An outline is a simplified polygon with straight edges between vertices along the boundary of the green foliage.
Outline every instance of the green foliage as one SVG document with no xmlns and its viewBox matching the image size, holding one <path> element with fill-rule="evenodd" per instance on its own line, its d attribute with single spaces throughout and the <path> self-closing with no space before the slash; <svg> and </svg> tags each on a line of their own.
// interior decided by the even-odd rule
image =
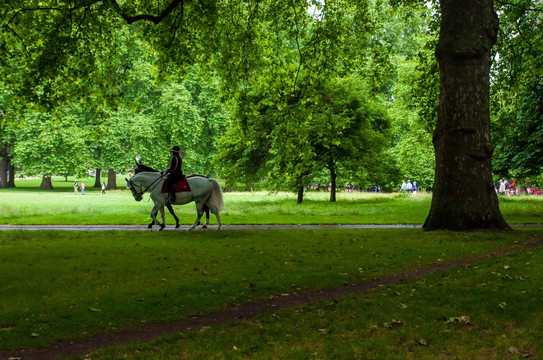
<svg viewBox="0 0 543 360">
<path fill-rule="evenodd" d="M 493 139 L 496 144 L 493 164 L 496 173 L 502 176 L 523 178 L 540 175 L 543 169 L 543 84 L 542 80 L 543 72 L 543 36 L 539 28 L 543 17 L 543 4 L 529 1 L 520 1 L 513 3 L 501 3 L 498 9 L 501 13 L 500 30 L 493 71 L 494 80 L 492 90 L 493 130 Z"/>
<path fill-rule="evenodd" d="M 22 125 L 18 130 L 14 161 L 23 167 L 27 175 L 41 175 L 49 177 L 55 174 L 64 174 L 70 171 L 74 171 L 79 174 L 84 173 L 88 167 L 87 161 L 89 154 L 87 143 L 87 133 L 84 125 L 80 120 L 80 111 L 73 109 L 65 109 L 55 114 L 47 114 L 35 112 L 27 112 Z"/>
<path fill-rule="evenodd" d="M 305 2 L 262 4 L 263 8 L 241 8 L 239 14 L 245 14 L 251 21 L 249 28 L 239 28 L 229 21 L 225 24 L 242 38 L 256 38 L 258 41 L 243 42 L 237 47 L 228 46 L 224 51 L 226 56 L 218 62 L 219 67 L 228 68 L 227 79 L 238 86 L 228 90 L 236 96 L 235 120 L 229 133 L 222 140 L 219 161 L 230 166 L 225 168 L 225 174 L 230 180 L 236 177 L 252 182 L 266 176 L 268 186 L 278 189 L 295 190 L 302 186 L 307 186 L 321 176 L 323 170 L 329 171 L 329 180 L 337 176 L 373 182 L 381 176 L 374 160 L 383 157 L 382 149 L 386 146 L 385 135 L 388 128 L 388 119 L 374 93 L 389 67 L 388 58 L 382 55 L 387 53 L 378 35 L 379 18 L 371 12 L 379 8 L 375 5 L 356 6 L 348 1 L 321 4 L 318 14 L 308 13 Z M 278 12 L 291 12 L 291 17 L 277 16 Z"/>
</svg>

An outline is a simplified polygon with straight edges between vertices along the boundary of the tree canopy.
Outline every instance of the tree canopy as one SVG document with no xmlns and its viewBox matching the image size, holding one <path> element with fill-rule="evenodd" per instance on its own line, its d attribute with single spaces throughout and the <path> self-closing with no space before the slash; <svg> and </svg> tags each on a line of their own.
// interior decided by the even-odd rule
<svg viewBox="0 0 543 360">
<path fill-rule="evenodd" d="M 333 186 L 352 181 L 363 187 L 374 183 L 394 190 L 405 176 L 436 190 L 432 209 L 446 202 L 438 190 L 460 182 L 468 175 L 457 172 L 441 177 L 453 165 L 444 163 L 444 154 L 466 150 L 458 169 L 475 159 L 478 186 L 487 188 L 491 172 L 490 159 L 494 149 L 494 167 L 500 175 L 529 176 L 542 174 L 541 131 L 541 59 L 542 37 L 539 31 L 543 3 L 521 0 L 511 2 L 486 0 L 476 4 L 467 0 L 430 2 L 413 0 L 296 0 L 284 2 L 255 0 L 172 0 L 120 2 L 116 0 L 54 1 L 26 1 L 4 0 L 0 9 L 0 48 L 5 55 L 0 60 L 0 116 L 0 178 L 13 163 L 46 177 L 58 172 L 80 174 L 90 168 L 121 171 L 131 167 L 133 156 L 139 152 L 152 167 L 165 166 L 170 146 L 178 145 L 185 149 L 187 172 L 213 173 L 246 185 L 264 181 L 269 188 L 299 191 L 318 182 Z M 471 70 L 468 59 L 485 64 L 493 54 L 491 97 L 487 93 L 489 70 L 482 66 L 473 81 L 452 73 L 464 74 Z M 445 150 L 443 141 L 450 141 L 452 133 L 459 133 L 458 141 Z M 501 18 L 496 49 L 491 51 L 497 26 L 497 12 Z M 482 90 L 469 99 L 460 95 L 459 90 Z M 35 156 L 39 148 L 50 149 L 45 156 Z M 460 203 L 466 195 L 459 193 L 452 197 Z M 474 133 L 477 142 L 462 143 Z M 490 118 L 495 149 L 490 141 Z M 482 223 L 474 217 L 470 227 Z M 469 19 L 480 19 L 472 27 Z"/>
</svg>

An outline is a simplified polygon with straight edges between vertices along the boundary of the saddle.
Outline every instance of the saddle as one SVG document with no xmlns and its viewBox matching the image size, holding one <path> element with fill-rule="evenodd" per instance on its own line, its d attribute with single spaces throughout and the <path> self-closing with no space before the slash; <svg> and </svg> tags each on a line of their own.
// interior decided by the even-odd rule
<svg viewBox="0 0 543 360">
<path fill-rule="evenodd" d="M 181 179 L 177 182 L 175 189 L 175 192 L 187 192 L 191 191 L 191 189 L 187 180 L 188 178 L 195 177 L 204 177 L 208 178 L 208 176 L 200 175 L 188 175 Z M 167 181 L 164 181 L 161 191 L 163 193 L 168 193 L 168 185 Z"/>
<path fill-rule="evenodd" d="M 185 178 L 178 180 L 175 187 L 175 192 L 186 192 L 191 191 L 191 189 L 189 185 L 186 176 Z M 168 193 L 168 182 L 164 181 L 161 191 L 163 193 Z"/>
</svg>

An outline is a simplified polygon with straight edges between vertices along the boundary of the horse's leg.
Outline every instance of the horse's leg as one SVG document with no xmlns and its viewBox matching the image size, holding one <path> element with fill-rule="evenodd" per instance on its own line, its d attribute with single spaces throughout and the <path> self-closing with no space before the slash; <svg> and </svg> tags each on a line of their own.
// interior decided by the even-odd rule
<svg viewBox="0 0 543 360">
<path fill-rule="evenodd" d="M 176 222 L 176 224 L 175 228 L 180 228 L 179 219 L 176 215 L 170 202 L 168 202 L 167 204 L 166 202 L 166 207 L 167 207 L 170 213 L 174 218 Z"/>
<path fill-rule="evenodd" d="M 222 222 L 221 222 L 218 208 L 209 200 L 207 200 L 206 204 L 216 217 L 218 224 L 217 230 L 220 230 L 222 226 Z"/>
<path fill-rule="evenodd" d="M 152 215 L 151 213 L 151 218 L 152 218 L 151 222 L 147 225 L 147 229 L 152 229 L 152 227 L 154 224 L 154 220 Z M 156 218 L 156 213 L 155 216 Z"/>
<path fill-rule="evenodd" d="M 210 222 L 210 211 L 208 206 L 204 202 L 203 211 L 205 212 L 206 216 L 206 221 L 203 225 L 202 228 L 205 229 L 207 228 Z"/>
<path fill-rule="evenodd" d="M 162 216 L 164 216 L 164 205 L 157 202 L 155 202 L 153 207 L 150 213 L 152 219 L 154 223 L 160 225 L 162 230 L 162 228 L 165 226 L 162 224 L 160 224 L 156 218 L 156 216 L 159 210 L 162 210 Z"/>
<path fill-rule="evenodd" d="M 199 223 L 199 221 L 202 216 L 204 211 L 203 208 L 203 203 L 198 203 L 196 202 L 197 217 L 194 223 L 188 230 L 194 230 Z"/>
<path fill-rule="evenodd" d="M 161 209 L 160 210 L 162 221 L 162 223 L 158 225 L 160 225 L 160 227 L 159 231 L 163 230 L 165 227 L 165 215 L 164 206 L 163 206 L 159 208 Z"/>
</svg>

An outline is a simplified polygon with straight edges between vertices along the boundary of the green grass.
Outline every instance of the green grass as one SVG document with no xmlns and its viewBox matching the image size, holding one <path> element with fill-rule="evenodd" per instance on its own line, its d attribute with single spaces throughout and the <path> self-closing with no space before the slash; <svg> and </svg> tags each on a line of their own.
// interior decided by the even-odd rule
<svg viewBox="0 0 543 360">
<path fill-rule="evenodd" d="M 302 205 L 296 205 L 296 195 L 287 193 L 269 194 L 265 192 L 245 193 L 224 193 L 226 210 L 220 214 L 224 224 L 423 224 L 430 208 L 431 194 L 420 193 L 415 196 L 404 196 L 396 194 L 348 193 L 338 192 L 338 202 L 332 203 L 328 202 L 329 193 L 319 192 L 308 192 Z M 16 189 L 0 189 L 0 224 L 121 224 L 142 225 L 150 222 L 149 213 L 153 205 L 148 196 L 139 203 L 135 201 L 128 190 L 124 189 L 124 176 L 118 179 L 119 190 L 108 191 L 106 196 L 100 196 L 101 190 L 89 187 L 94 183 L 93 179 L 83 179 L 87 185 L 87 195 L 73 195 L 73 179 L 67 182 L 62 178 L 53 178 L 54 191 L 38 191 L 39 179 L 16 181 Z M 543 197 L 531 196 L 500 197 L 500 207 L 505 218 L 510 224 L 543 223 Z M 182 224 L 187 225 L 194 223 L 195 213 L 194 204 L 174 207 Z M 166 224 L 170 226 L 174 224 L 173 218 L 167 213 Z M 212 224 L 216 223 L 212 215 Z"/>
<path fill-rule="evenodd" d="M 245 320 L 167 337 L 145 344 L 141 343 L 101 350 L 86 357 L 94 360 L 109 359 L 282 359 L 486 359 L 539 359 L 543 356 L 541 304 L 543 248 L 489 259 L 473 265 L 406 281 L 398 285 L 382 287 L 368 292 L 337 299 L 323 301 Z"/>
<path fill-rule="evenodd" d="M 58 340 L 84 337 L 125 328 L 185 319 L 193 315 L 279 294 L 331 287 L 378 278 L 407 270 L 543 239 L 543 230 L 537 229 L 501 233 L 485 232 L 424 232 L 414 229 L 378 230 L 329 230 L 226 231 L 222 232 L 121 232 L 1 231 L 0 238 L 0 351 L 43 346 Z M 91 359 L 277 358 L 458 359 L 542 357 L 543 351 L 537 337 L 541 330 L 540 309 L 542 251 L 538 249 L 486 260 L 471 266 L 415 279 L 336 301 L 331 300 L 208 329 L 165 338 L 146 344 L 127 345 L 94 353 Z M 224 193 L 227 210 L 221 213 L 224 224 L 422 224 L 430 207 L 431 195 L 404 196 L 393 194 L 339 193 L 337 203 L 328 203 L 328 193 L 308 192 L 302 205 L 296 205 L 294 194 Z M 147 224 L 152 202 L 135 202 L 128 190 L 119 189 L 101 197 L 99 189 L 90 188 L 93 179 L 85 179 L 87 195 L 73 195 L 73 179 L 54 178 L 54 191 L 38 191 L 39 180 L 16 181 L 17 189 L 0 189 L 0 224 Z M 500 209 L 510 224 L 543 223 L 543 197 L 500 197 Z M 175 208 L 184 225 L 194 221 L 194 204 Z M 171 226 L 174 220 L 167 214 L 167 224 Z"/>
<path fill-rule="evenodd" d="M 495 234 L 486 232 L 464 234 L 444 232 L 423 233 L 412 229 L 382 230 L 333 230 L 316 230 L 231 231 L 219 232 L 110 232 L 12 231 L 3 232 L 0 242 L 0 304 L 0 349 L 14 349 L 47 345 L 55 340 L 81 337 L 122 328 L 185 319 L 191 315 L 283 293 L 330 287 L 369 280 L 410 269 L 453 259 L 462 258 L 542 237 L 539 230 Z"/>
</svg>

